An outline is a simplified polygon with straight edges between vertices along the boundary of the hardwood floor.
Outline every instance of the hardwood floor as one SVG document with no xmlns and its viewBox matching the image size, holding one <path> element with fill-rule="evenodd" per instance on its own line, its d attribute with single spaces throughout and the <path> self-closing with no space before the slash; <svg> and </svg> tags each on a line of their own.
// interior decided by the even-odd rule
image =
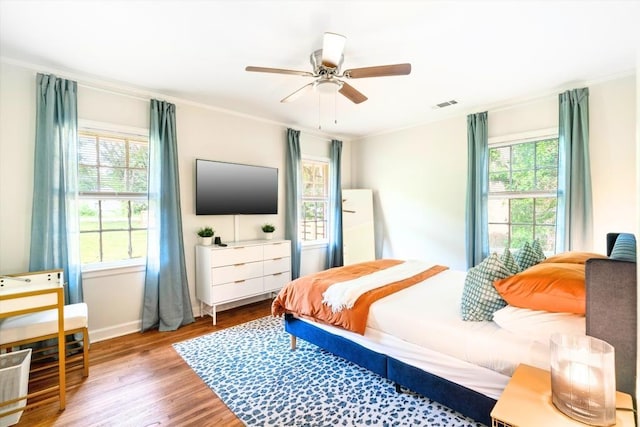
<svg viewBox="0 0 640 427">
<path fill-rule="evenodd" d="M 65 411 L 59 411 L 57 401 L 24 411 L 18 426 L 227 426 L 244 426 L 215 394 L 209 389 L 172 348 L 172 344 L 262 317 L 270 314 L 270 299 L 257 303 L 219 313 L 217 326 L 213 326 L 210 317 L 197 318 L 195 323 L 185 326 L 174 332 L 162 332 L 154 331 L 132 334 L 92 344 L 90 350 L 90 375 L 84 379 L 79 371 L 67 372 L 67 402 Z M 43 385 L 36 382 L 29 386 L 38 387 Z"/>
</svg>

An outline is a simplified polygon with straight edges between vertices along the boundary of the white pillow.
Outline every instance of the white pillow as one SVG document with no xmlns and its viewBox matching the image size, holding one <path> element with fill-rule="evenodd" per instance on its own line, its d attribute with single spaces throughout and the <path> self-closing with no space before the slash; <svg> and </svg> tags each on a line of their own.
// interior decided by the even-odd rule
<svg viewBox="0 0 640 427">
<path fill-rule="evenodd" d="M 576 335 L 586 335 L 586 317 L 582 315 L 571 313 L 551 312 L 514 307 L 507 304 L 507 306 L 493 313 L 493 321 L 502 328 L 516 334 L 528 336 L 539 342 L 548 345 L 550 337 L 553 333 L 560 333 Z"/>
</svg>

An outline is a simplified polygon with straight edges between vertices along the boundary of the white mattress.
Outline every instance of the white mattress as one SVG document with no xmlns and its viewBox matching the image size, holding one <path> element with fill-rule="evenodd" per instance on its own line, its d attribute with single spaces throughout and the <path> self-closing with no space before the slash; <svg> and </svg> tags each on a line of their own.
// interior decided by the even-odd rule
<svg viewBox="0 0 640 427">
<path fill-rule="evenodd" d="M 326 325 L 315 324 L 332 333 L 343 336 L 374 351 L 385 354 L 481 393 L 494 399 L 498 398 L 518 364 L 523 363 L 549 370 L 549 350 L 548 345 L 535 341 L 533 337 L 520 336 L 501 328 L 493 322 L 467 322 L 460 318 L 460 302 L 466 272 L 447 270 L 417 284 L 377 301 L 371 306 L 364 336 Z"/>
</svg>

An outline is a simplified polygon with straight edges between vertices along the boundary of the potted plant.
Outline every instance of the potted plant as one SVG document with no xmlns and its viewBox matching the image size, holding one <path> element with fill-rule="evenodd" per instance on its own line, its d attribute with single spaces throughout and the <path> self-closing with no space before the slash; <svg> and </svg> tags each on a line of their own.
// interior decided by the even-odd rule
<svg viewBox="0 0 640 427">
<path fill-rule="evenodd" d="M 265 238 L 265 239 L 269 240 L 273 238 L 273 233 L 275 230 L 275 226 L 272 224 L 268 223 L 261 225 L 261 228 L 264 234 Z"/>
<path fill-rule="evenodd" d="M 210 227 L 206 226 L 201 228 L 200 229 L 197 233 L 199 237 L 200 243 L 200 244 L 205 245 L 211 245 L 212 243 L 213 238 L 214 234 L 214 230 Z"/>
</svg>

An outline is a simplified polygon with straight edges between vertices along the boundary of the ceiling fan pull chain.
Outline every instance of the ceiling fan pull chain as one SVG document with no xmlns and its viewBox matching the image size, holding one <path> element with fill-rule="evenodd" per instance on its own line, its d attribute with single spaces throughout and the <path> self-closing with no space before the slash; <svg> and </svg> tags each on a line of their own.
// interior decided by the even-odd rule
<svg viewBox="0 0 640 427">
<path fill-rule="evenodd" d="M 333 93 L 334 99 L 334 124 L 337 125 L 337 92 L 335 92 Z"/>
<path fill-rule="evenodd" d="M 317 93 L 318 97 L 318 129 L 320 130 L 322 129 L 321 124 L 321 111 L 320 113 L 321 105 L 321 99 L 320 92 Z"/>
</svg>

